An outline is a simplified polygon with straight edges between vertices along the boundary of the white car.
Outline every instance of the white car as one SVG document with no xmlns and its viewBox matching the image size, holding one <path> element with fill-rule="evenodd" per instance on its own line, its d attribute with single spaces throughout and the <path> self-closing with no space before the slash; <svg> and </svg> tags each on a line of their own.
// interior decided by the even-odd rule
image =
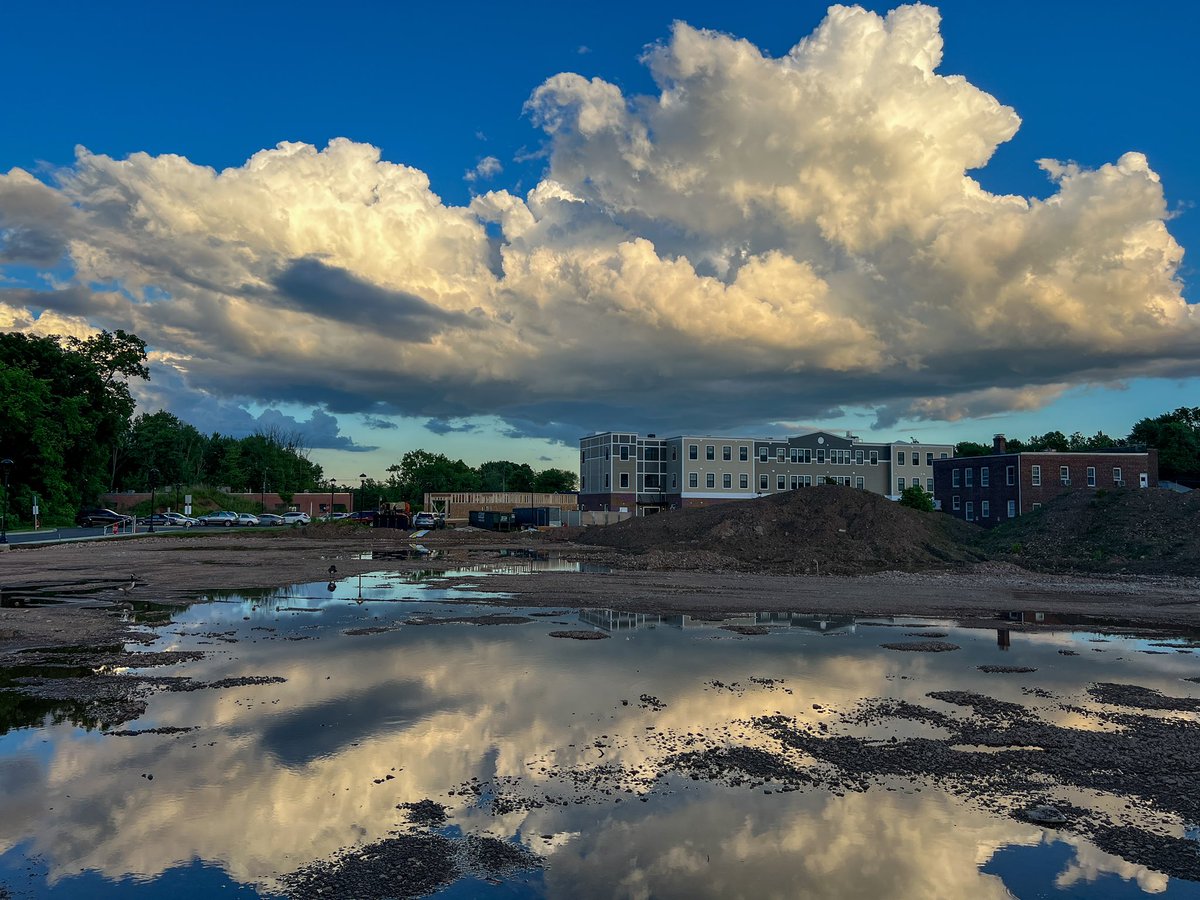
<svg viewBox="0 0 1200 900">
<path fill-rule="evenodd" d="M 255 526 L 259 525 L 259 520 L 257 516 L 247 513 L 239 513 L 237 524 L 241 526 Z"/>
<path fill-rule="evenodd" d="M 293 511 L 282 514 L 283 524 L 309 524 L 310 518 L 308 514 L 300 511 Z"/>
</svg>

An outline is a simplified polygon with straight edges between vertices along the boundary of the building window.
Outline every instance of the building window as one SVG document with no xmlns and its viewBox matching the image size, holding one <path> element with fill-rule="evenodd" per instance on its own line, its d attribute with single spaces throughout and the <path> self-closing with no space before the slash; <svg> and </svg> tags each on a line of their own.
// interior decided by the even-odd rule
<svg viewBox="0 0 1200 900">
<path fill-rule="evenodd" d="M 722 449 L 723 457 L 722 455 L 723 460 L 728 461 L 732 461 L 732 447 L 729 445 L 725 445 Z"/>
<path fill-rule="evenodd" d="M 621 445 L 619 452 L 621 461 L 625 461 L 629 459 L 629 447 L 626 445 Z"/>
<path fill-rule="evenodd" d="M 768 479 L 768 475 L 762 473 L 759 478 L 759 486 L 760 490 L 768 490 L 769 486 Z"/>
<path fill-rule="evenodd" d="M 1006 467 L 1006 484 L 1011 487 L 1015 482 L 1015 467 L 1010 465 Z"/>
<path fill-rule="evenodd" d="M 689 487 L 693 488 L 698 487 L 698 474 L 693 472 L 694 473 L 689 473 L 688 477 Z"/>
<path fill-rule="evenodd" d="M 929 494 L 934 494 L 934 478 L 930 477 L 926 479 L 926 489 Z"/>
<path fill-rule="evenodd" d="M 1113 467 L 1113 479 L 1114 485 L 1119 486 L 1123 485 L 1122 467 Z"/>
<path fill-rule="evenodd" d="M 965 517 L 966 521 L 974 521 L 974 505 L 973 501 L 967 501 L 965 505 Z"/>
<path fill-rule="evenodd" d="M 1087 485 L 1090 487 L 1095 487 L 1097 482 L 1096 473 L 1096 468 L 1088 466 L 1086 471 L 1087 481 Z"/>
<path fill-rule="evenodd" d="M 768 459 L 768 447 L 764 446 L 759 446 L 759 461 L 765 463 Z"/>
<path fill-rule="evenodd" d="M 794 447 L 790 449 L 790 462 L 794 464 L 799 463 L 801 458 L 801 453 L 799 448 L 794 448 Z"/>
<path fill-rule="evenodd" d="M 694 444 L 689 444 L 688 453 L 688 459 L 694 460 L 698 459 L 698 445 Z"/>
<path fill-rule="evenodd" d="M 723 474 L 723 487 L 727 489 L 732 488 L 732 474 L 725 473 L 727 474 Z"/>
<path fill-rule="evenodd" d="M 986 500 L 981 500 L 980 507 L 980 519 L 988 519 L 990 512 L 990 501 Z"/>
<path fill-rule="evenodd" d="M 901 450 L 896 452 L 896 459 L 897 465 L 905 465 L 906 457 L 906 452 Z"/>
<path fill-rule="evenodd" d="M 901 493 L 905 490 L 906 484 L 906 480 L 903 476 L 897 479 L 897 493 Z"/>
<path fill-rule="evenodd" d="M 957 469 L 952 470 L 952 487 L 957 488 L 961 487 L 961 470 L 956 468 Z"/>
<path fill-rule="evenodd" d="M 605 489 L 609 489 L 610 485 L 610 476 L 606 473 L 604 480 L 604 485 Z"/>
<path fill-rule="evenodd" d="M 1014 518 L 1016 515 L 1016 501 L 1010 499 L 1007 503 L 1007 518 Z"/>
<path fill-rule="evenodd" d="M 629 488 L 629 477 L 628 473 L 620 473 L 620 487 L 625 488 Z"/>
<path fill-rule="evenodd" d="M 1070 485 L 1071 482 L 1069 470 L 1069 466 L 1060 466 L 1060 481 L 1062 485 Z"/>
<path fill-rule="evenodd" d="M 706 487 L 711 488 L 715 488 L 715 473 L 706 473 Z"/>
<path fill-rule="evenodd" d="M 800 486 L 800 476 L 794 475 L 790 477 L 790 486 L 792 490 L 797 490 Z"/>
<path fill-rule="evenodd" d="M 739 449 L 739 457 L 740 461 L 748 461 L 748 457 L 749 449 L 747 446 L 740 446 Z"/>
<path fill-rule="evenodd" d="M 715 460 L 715 445 L 706 445 L 706 460 Z"/>
<path fill-rule="evenodd" d="M 932 466 L 933 462 L 934 456 L 933 452 L 926 452 L 926 466 Z"/>
<path fill-rule="evenodd" d="M 605 459 L 608 460 L 610 459 L 610 448 L 606 446 L 605 451 Z"/>
<path fill-rule="evenodd" d="M 743 473 L 739 475 L 739 487 L 742 489 L 748 489 L 748 474 Z"/>
<path fill-rule="evenodd" d="M 786 477 L 780 474 L 777 478 L 777 489 L 781 491 L 786 490 Z"/>
<path fill-rule="evenodd" d="M 952 499 L 952 508 L 955 512 L 960 510 L 960 498 L 958 495 L 954 495 Z"/>
<path fill-rule="evenodd" d="M 1040 509 L 1043 505 L 1039 502 L 1035 502 L 1033 503 L 1032 504 L 1032 509 L 1035 510 Z"/>
<path fill-rule="evenodd" d="M 990 470 L 986 467 L 980 467 L 980 474 L 979 483 L 981 488 L 988 487 L 990 486 Z"/>
<path fill-rule="evenodd" d="M 863 476 L 857 476 L 855 480 L 855 487 L 859 489 L 865 489 L 865 480 Z"/>
<path fill-rule="evenodd" d="M 817 451 L 817 464 L 825 464 L 825 449 L 820 447 Z"/>
<path fill-rule="evenodd" d="M 580 492 L 586 492 L 586 476 L 581 476 L 580 483 Z"/>
<path fill-rule="evenodd" d="M 776 451 L 776 456 L 777 462 L 782 463 L 785 461 L 785 448 L 779 447 Z"/>
<path fill-rule="evenodd" d="M 870 465 L 874 466 L 878 465 L 879 459 L 878 451 L 873 450 L 870 451 L 869 462 Z"/>
<path fill-rule="evenodd" d="M 855 451 L 855 461 L 857 465 L 864 465 L 864 451 L 860 449 Z"/>
<path fill-rule="evenodd" d="M 672 489 L 677 489 L 678 485 L 678 478 L 676 474 L 672 474 L 671 479 L 671 485 Z"/>
<path fill-rule="evenodd" d="M 968 488 L 973 487 L 974 481 L 974 468 L 967 468 L 964 473 L 964 486 Z"/>
<path fill-rule="evenodd" d="M 941 459 L 947 459 L 950 455 L 946 452 L 940 452 L 939 457 Z"/>
<path fill-rule="evenodd" d="M 1041 486 L 1041 465 L 1032 465 L 1031 470 L 1031 484 L 1035 487 Z"/>
</svg>

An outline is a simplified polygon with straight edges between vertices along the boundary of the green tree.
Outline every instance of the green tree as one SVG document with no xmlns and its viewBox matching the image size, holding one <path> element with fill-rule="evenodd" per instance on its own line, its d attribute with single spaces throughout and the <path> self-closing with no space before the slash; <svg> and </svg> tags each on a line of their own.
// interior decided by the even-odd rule
<svg viewBox="0 0 1200 900">
<path fill-rule="evenodd" d="M 506 460 L 485 462 L 479 468 L 480 490 L 494 492 L 505 491 L 528 492 L 534 489 L 534 472 L 528 464 L 520 464 Z"/>
<path fill-rule="evenodd" d="M 1135 424 L 1129 436 L 1130 443 L 1143 444 L 1158 451 L 1160 473 L 1166 478 L 1173 479 L 1185 478 L 1189 480 L 1200 479 L 1200 407 L 1194 408 L 1181 407 L 1172 412 L 1163 414 L 1155 418 L 1144 418 Z"/>
<path fill-rule="evenodd" d="M 970 441 L 964 441 L 956 444 L 954 450 L 955 457 L 971 457 L 987 455 L 993 452 L 992 446 Z"/>
<path fill-rule="evenodd" d="M 538 473 L 534 479 L 533 486 L 533 491 L 549 493 L 568 492 L 575 490 L 577 482 L 577 474 L 567 470 L 554 468 L 548 468 Z"/>
<path fill-rule="evenodd" d="M 899 500 L 900 505 L 923 511 L 934 511 L 933 497 L 929 494 L 919 485 L 914 484 L 904 489 Z"/>
<path fill-rule="evenodd" d="M 415 450 L 405 453 L 400 462 L 388 468 L 389 476 L 388 483 L 402 499 L 416 505 L 423 503 L 425 492 L 470 492 L 480 490 L 480 477 L 478 472 L 461 460 L 452 461 L 443 454 L 435 454 L 422 450 Z"/>
<path fill-rule="evenodd" d="M 70 520 L 81 504 L 92 501 L 113 482 L 113 449 L 126 438 L 134 405 L 127 380 L 147 377 L 145 344 L 135 336 L 119 331 L 101 333 L 87 339 L 30 336 L 18 333 L 0 334 L 0 364 L 3 368 L 4 398 L 0 403 L 5 415 L 0 418 L 0 452 L 13 459 L 12 494 L 21 499 L 40 494 L 44 519 L 53 524 Z"/>
</svg>

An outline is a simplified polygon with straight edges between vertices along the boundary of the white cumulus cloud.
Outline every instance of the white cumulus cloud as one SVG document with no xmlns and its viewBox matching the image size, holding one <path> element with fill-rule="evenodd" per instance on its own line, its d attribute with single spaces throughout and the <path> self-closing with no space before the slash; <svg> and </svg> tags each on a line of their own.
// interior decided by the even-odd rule
<svg viewBox="0 0 1200 900">
<path fill-rule="evenodd" d="M 525 109 L 544 136 L 547 164 L 542 180 L 523 196 L 500 188 L 475 197 L 467 208 L 444 203 L 421 171 L 384 160 L 375 147 L 338 138 L 323 149 L 288 142 L 260 152 L 238 167 L 216 171 L 178 156 L 137 154 L 120 161 L 79 149 L 75 163 L 45 184 L 19 168 L 0 176 L 0 261 L 51 268 L 65 259 L 73 278 L 49 290 L 0 282 L 0 322 L 58 321 L 130 329 L 154 345 L 180 382 L 209 396 L 317 404 L 337 413 L 402 414 L 443 421 L 495 414 L 529 433 L 560 434 L 606 426 L 713 429 L 814 416 L 837 405 L 874 406 L 881 424 L 917 419 L 947 420 L 1039 406 L 1074 385 L 1139 377 L 1200 375 L 1200 322 L 1177 277 L 1183 251 L 1171 236 L 1162 186 L 1148 159 L 1134 151 L 1096 169 L 1041 159 L 1054 191 L 1045 199 L 992 194 L 971 177 L 1021 125 L 1017 113 L 958 74 L 942 74 L 938 12 L 927 6 L 904 6 L 884 16 L 840 5 L 785 55 L 774 59 L 747 41 L 680 23 L 644 56 L 658 88 L 649 96 L 630 96 L 603 79 L 561 72 L 534 89 Z M 501 175 L 501 162 L 488 156 L 466 175 L 472 182 Z"/>
</svg>

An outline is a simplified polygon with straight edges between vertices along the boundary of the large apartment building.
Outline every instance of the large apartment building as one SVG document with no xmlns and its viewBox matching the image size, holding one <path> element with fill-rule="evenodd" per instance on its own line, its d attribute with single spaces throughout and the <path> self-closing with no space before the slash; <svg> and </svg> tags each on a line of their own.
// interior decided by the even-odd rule
<svg viewBox="0 0 1200 900">
<path fill-rule="evenodd" d="M 1153 449 L 1120 447 L 1091 451 L 1063 452 L 1056 451 L 1008 452 L 1004 435 L 999 434 L 994 437 L 993 453 L 985 456 L 955 458 L 938 462 L 934 467 L 934 495 L 942 511 L 988 528 L 1034 510 L 1067 491 L 1157 487 L 1159 482 L 1157 451 Z"/>
<path fill-rule="evenodd" d="M 909 442 L 872 443 L 853 436 L 818 431 L 786 438 L 768 438 L 686 435 L 664 438 L 625 432 L 600 432 L 580 439 L 580 506 L 586 510 L 627 510 L 642 516 L 670 508 L 700 506 L 723 501 L 747 499 L 829 482 L 894 496 L 915 483 L 933 493 L 933 462 L 953 457 L 953 445 Z"/>
</svg>

